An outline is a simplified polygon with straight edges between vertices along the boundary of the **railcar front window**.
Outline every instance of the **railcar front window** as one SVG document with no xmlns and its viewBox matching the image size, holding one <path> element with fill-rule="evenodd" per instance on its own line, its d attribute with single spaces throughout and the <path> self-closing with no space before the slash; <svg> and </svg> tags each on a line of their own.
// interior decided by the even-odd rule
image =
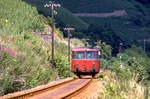
<svg viewBox="0 0 150 99">
<path fill-rule="evenodd" d="M 73 59 L 85 59 L 85 52 L 74 52 L 73 55 Z"/>
<path fill-rule="evenodd" d="M 97 59 L 98 57 L 98 56 L 97 52 L 91 51 L 87 51 L 86 54 L 86 58 L 89 59 Z"/>
</svg>

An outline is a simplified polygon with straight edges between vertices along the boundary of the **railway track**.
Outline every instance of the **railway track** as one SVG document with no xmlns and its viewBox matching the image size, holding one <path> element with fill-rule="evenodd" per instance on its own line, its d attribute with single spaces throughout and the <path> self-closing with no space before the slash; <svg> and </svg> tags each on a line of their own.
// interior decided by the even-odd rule
<svg viewBox="0 0 150 99">
<path fill-rule="evenodd" d="M 32 89 L 23 91 L 10 94 L 6 95 L 2 97 L 0 97 L 0 99 L 63 99 L 67 98 L 67 99 L 72 97 L 76 95 L 78 94 L 76 93 L 82 92 L 82 90 L 88 86 L 92 80 L 91 78 L 77 79 L 79 78 L 69 78 L 67 79 L 55 82 L 53 82 L 47 85 L 43 85 Z"/>
</svg>

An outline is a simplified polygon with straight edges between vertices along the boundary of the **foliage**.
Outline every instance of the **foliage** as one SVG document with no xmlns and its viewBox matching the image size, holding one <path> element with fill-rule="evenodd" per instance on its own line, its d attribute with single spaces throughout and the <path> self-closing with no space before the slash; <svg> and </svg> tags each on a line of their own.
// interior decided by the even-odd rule
<svg viewBox="0 0 150 99">
<path fill-rule="evenodd" d="M 104 42 L 100 41 L 98 41 L 96 47 L 100 49 L 101 53 L 101 57 L 108 60 L 111 58 L 112 51 L 112 47 Z"/>
<path fill-rule="evenodd" d="M 18 34 L 24 32 L 26 30 L 40 31 L 44 29 L 44 24 L 41 17 L 36 10 L 36 8 L 30 6 L 20 0 L 15 0 L 11 1 L 9 0 L 1 0 L 0 3 L 1 4 L 0 11 L 0 33 L 10 33 L 8 34 L 16 33 Z"/>
<path fill-rule="evenodd" d="M 150 14 L 149 7 L 146 7 L 140 3 L 135 0 L 107 0 L 103 1 L 99 0 L 87 0 L 86 2 L 83 0 L 70 0 L 68 3 L 68 0 L 50 0 L 57 3 L 59 3 L 63 6 L 60 8 L 58 8 L 58 15 L 56 15 L 56 20 L 60 29 L 63 30 L 64 27 L 72 27 L 76 28 L 77 31 L 74 33 L 74 37 L 82 38 L 86 38 L 90 39 L 90 42 L 96 42 L 96 40 L 101 40 L 111 45 L 114 49 L 112 54 L 114 55 L 118 52 L 117 48 L 118 50 L 119 43 L 123 43 L 125 48 L 131 47 L 129 46 L 133 44 L 143 45 L 143 39 L 149 39 L 150 35 L 149 36 L 150 26 L 149 20 Z M 126 16 L 116 17 L 79 17 L 75 16 L 70 12 L 77 13 L 109 13 L 117 10 L 122 10 L 126 11 L 127 15 Z M 46 3 L 50 1 L 48 0 L 43 0 L 41 3 L 40 0 L 24 0 L 38 7 L 39 12 L 44 13 L 45 16 L 49 15 L 49 10 L 44 8 L 43 7 L 44 3 Z M 150 44 L 147 44 L 147 50 L 148 52 L 150 48 Z M 88 43 L 92 45 L 94 44 L 92 43 Z"/>
<path fill-rule="evenodd" d="M 127 46 L 126 42 L 123 41 L 121 37 L 117 36 L 117 35 L 113 29 L 111 25 L 112 24 L 105 24 L 101 25 L 97 24 L 91 24 L 87 31 L 83 32 L 86 34 L 87 38 L 91 39 L 90 40 L 90 42 L 96 42 L 98 40 L 103 40 L 101 41 L 105 42 L 113 47 L 112 52 L 113 52 L 112 55 L 116 55 L 114 54 L 118 53 L 119 42 L 120 43 L 124 43 L 124 46 Z"/>
<path fill-rule="evenodd" d="M 64 39 L 63 34 L 60 30 L 61 29 L 55 29 L 55 32 L 58 37 L 62 40 Z"/>
<path fill-rule="evenodd" d="M 127 8 L 125 9 L 133 8 L 132 4 L 130 2 L 121 0 L 110 0 L 112 1 L 107 0 L 103 1 L 97 0 L 91 0 L 93 1 L 89 0 L 85 1 L 87 2 L 79 0 L 73 1 L 75 0 L 70 0 L 70 2 L 69 2 L 66 0 L 60 0 L 62 1 L 55 0 L 51 0 L 54 1 L 58 2 L 60 3 L 64 6 L 70 10 L 75 13 L 89 13 L 104 12 L 108 12 L 119 9 L 122 9 Z M 96 8 L 99 7 L 99 9 Z"/>
<path fill-rule="evenodd" d="M 136 81 L 137 81 L 138 76 L 134 75 L 135 76 L 129 76 L 129 78 L 127 77 L 129 79 L 120 80 L 120 77 L 119 79 L 117 74 L 113 72 L 114 73 L 108 74 L 110 75 L 105 76 L 103 80 L 104 80 L 106 84 L 104 89 L 103 89 L 104 91 L 102 95 L 100 95 L 98 99 L 145 99 L 144 96 L 145 98 L 144 93 L 144 91 L 146 87 L 141 83 L 137 83 Z M 125 72 L 128 73 L 130 72 Z"/>
<path fill-rule="evenodd" d="M 39 15 L 36 9 L 37 8 L 32 7 L 24 2 L 20 0 L 11 0 L 13 1 L 5 0 L 1 0 L 0 3 L 0 57 L 0 95 L 8 94 L 8 93 L 22 90 L 38 86 L 38 85 L 45 84 L 52 80 L 54 80 L 59 77 L 58 73 L 62 73 L 61 78 L 64 78 L 72 75 L 70 74 L 69 70 L 69 66 L 65 65 L 66 63 L 66 59 L 62 57 L 57 57 L 56 61 L 57 61 L 56 67 L 59 67 L 55 69 L 51 67 L 50 58 L 51 60 L 51 53 L 50 44 L 48 43 L 38 35 L 31 33 L 32 32 L 42 31 L 43 30 L 46 23 L 44 17 Z M 64 56 L 65 58 L 65 53 L 61 53 L 63 49 L 65 52 L 66 50 L 66 46 L 62 46 L 63 44 L 56 43 L 56 54 L 59 56 Z M 61 67 L 62 69 L 59 68 Z"/>
<path fill-rule="evenodd" d="M 149 59 L 150 58 L 146 56 L 146 55 L 141 48 L 133 46 L 131 49 L 129 49 L 125 50 L 125 52 L 121 54 L 118 55 L 118 56 L 118 60 L 119 58 L 120 60 L 120 63 L 123 64 L 125 69 L 130 69 L 132 72 L 137 74 L 137 72 L 140 76 L 139 78 L 140 82 L 142 80 L 146 80 L 150 78 L 150 76 L 148 76 L 149 72 L 149 66 L 150 62 L 148 61 Z M 121 58 L 120 58 L 119 57 L 121 56 Z"/>
<path fill-rule="evenodd" d="M 127 12 L 127 16 L 115 17 L 80 17 L 81 19 L 89 25 L 88 31 L 80 31 L 80 32 L 91 40 L 91 42 L 101 39 L 102 41 L 106 42 L 112 46 L 113 46 L 113 54 L 115 54 L 117 53 L 117 49 L 119 45 L 120 42 L 124 43 L 124 48 L 128 47 L 133 44 L 143 45 L 143 39 L 148 39 L 150 36 L 149 34 L 150 30 L 149 31 L 150 25 L 149 21 L 150 17 L 150 9 L 149 7 L 145 7 L 144 5 L 140 3 L 135 0 L 107 0 L 103 1 L 99 0 L 86 0 L 88 1 L 80 0 L 70 0 L 68 3 L 68 0 L 51 0 L 57 2 L 63 5 L 63 7 L 67 8 L 68 9 L 74 13 L 109 13 L 118 10 L 123 10 Z M 111 30 L 105 29 L 104 31 L 105 24 L 107 24 L 109 25 L 105 27 L 109 28 L 109 26 Z M 148 52 L 150 48 L 150 44 L 147 44 L 147 50 Z M 81 37 L 81 36 L 76 33 L 76 37 Z"/>
<path fill-rule="evenodd" d="M 66 57 L 61 56 L 59 55 L 55 55 L 57 56 L 55 61 L 55 65 L 58 72 L 59 77 L 64 78 L 73 76 L 73 74 L 70 69 L 70 64 L 69 66 L 67 62 L 66 59 L 67 61 Z"/>
<path fill-rule="evenodd" d="M 55 9 L 58 13 L 55 17 L 57 22 L 59 23 L 57 24 L 60 28 L 60 26 L 63 28 L 70 26 L 68 27 L 73 27 L 77 29 L 78 30 L 84 30 L 88 28 L 88 24 L 80 19 L 79 17 L 75 16 L 67 9 L 62 6 L 63 7 Z M 46 3 L 52 2 L 48 0 L 44 0 L 42 3 L 40 0 L 23 0 L 37 7 L 40 13 L 44 14 L 46 16 L 50 16 L 51 14 L 50 15 L 50 10 L 48 8 L 44 8 L 43 5 Z"/>
<path fill-rule="evenodd" d="M 118 75 L 122 75 L 126 77 L 122 77 L 120 78 L 125 78 L 129 75 L 126 76 L 126 73 L 124 72 L 131 71 L 133 73 L 137 74 L 138 72 L 139 76 L 139 81 L 143 81 L 144 79 L 144 81 L 150 79 L 149 72 L 150 74 L 149 67 L 150 69 L 149 64 L 150 64 L 149 60 L 148 62 L 149 58 L 140 47 L 133 46 L 129 49 L 127 49 L 123 52 L 116 55 L 118 56 L 114 57 L 111 57 L 111 46 L 107 45 L 106 44 L 102 42 L 98 42 L 97 45 L 98 43 L 97 47 L 101 49 L 102 55 L 101 53 L 102 57 L 101 59 L 102 63 L 101 61 L 102 68 L 108 68 L 114 71 Z"/>
<path fill-rule="evenodd" d="M 126 49 L 124 52 L 120 53 L 115 57 L 109 58 L 110 59 L 104 58 L 102 58 L 101 61 L 102 68 L 110 69 L 111 71 L 110 75 L 100 75 L 100 79 L 105 78 L 103 79 L 106 84 L 104 88 L 104 90 L 105 90 L 103 94 L 99 96 L 99 99 L 134 99 L 132 98 L 141 99 L 148 99 L 149 95 L 149 90 L 150 90 L 147 84 L 148 83 L 149 83 L 150 76 L 149 75 L 149 64 L 150 64 L 148 60 L 150 60 L 149 58 L 140 47 L 133 46 L 129 49 Z M 103 50 L 105 49 L 106 51 L 106 44 L 103 49 Z M 104 52 L 106 53 L 105 50 Z"/>
<path fill-rule="evenodd" d="M 66 45 L 62 43 L 55 42 L 55 50 L 56 48 L 55 52 L 58 53 L 63 56 L 67 57 L 68 53 L 68 49 L 67 45 Z"/>
<path fill-rule="evenodd" d="M 4 43 L 6 49 L 10 47 L 11 48 L 15 49 L 15 53 L 18 53 L 14 56 L 10 56 L 9 53 L 10 52 L 5 51 L 0 53 L 0 78 L 1 76 L 0 83 L 0 89 L 1 89 L 0 93 L 1 95 L 16 91 L 23 90 L 29 88 L 31 88 L 37 86 L 41 84 L 45 84 L 50 81 L 60 77 L 60 78 L 64 78 L 69 77 L 73 75 L 69 69 L 71 67 L 67 65 L 67 63 L 65 53 L 60 53 L 63 51 L 61 50 L 66 50 L 66 47 L 58 46 L 63 44 L 55 43 L 59 45 L 56 45 L 57 48 L 55 53 L 56 63 L 56 69 L 51 67 L 50 61 L 51 55 L 49 47 L 50 45 L 43 40 L 38 36 L 30 33 L 25 33 L 22 35 L 17 35 L 11 36 L 5 35 L 1 35 L 2 40 Z M 7 40 L 9 37 L 9 41 Z M 58 71 L 58 75 L 57 73 Z"/>
<path fill-rule="evenodd" d="M 50 66 L 49 61 L 50 54 L 48 53 L 49 51 L 48 47 L 47 49 L 47 44 L 44 43 L 39 37 L 29 33 L 25 33 L 24 35 L 13 36 L 1 35 L 3 41 L 5 46 L 3 47 L 6 49 L 10 47 L 17 50 L 14 50 L 16 54 L 15 56 L 10 56 L 8 53 L 8 51 L 1 52 L 0 59 L 0 71 L 1 69 L 0 75 L 1 79 L 0 80 L 1 84 L 0 85 L 2 92 L 0 93 L 1 95 L 16 91 L 25 89 L 37 86 L 37 85 L 44 84 L 51 80 L 54 80 L 56 77 L 57 76 L 55 72 L 53 72 Z M 5 41 L 5 38 L 13 38 L 8 41 Z M 9 83 L 9 87 L 8 85 Z"/>
<path fill-rule="evenodd" d="M 79 39 L 75 38 L 71 38 L 71 44 L 75 45 L 74 46 L 74 47 L 78 47 L 85 46 L 86 43 L 88 43 L 84 40 Z"/>
</svg>

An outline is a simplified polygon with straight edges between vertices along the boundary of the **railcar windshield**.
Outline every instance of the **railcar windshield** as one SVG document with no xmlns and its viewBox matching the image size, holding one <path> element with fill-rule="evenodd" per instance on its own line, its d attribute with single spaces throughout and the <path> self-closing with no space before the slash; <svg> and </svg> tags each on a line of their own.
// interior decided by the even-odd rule
<svg viewBox="0 0 150 99">
<path fill-rule="evenodd" d="M 73 52 L 73 59 L 98 59 L 98 52 L 94 51 L 88 51 L 84 52 Z"/>
<path fill-rule="evenodd" d="M 94 51 L 87 51 L 86 54 L 86 59 L 98 59 L 98 53 Z"/>
<path fill-rule="evenodd" d="M 73 59 L 85 59 L 86 57 L 85 56 L 85 52 L 73 52 Z"/>
</svg>

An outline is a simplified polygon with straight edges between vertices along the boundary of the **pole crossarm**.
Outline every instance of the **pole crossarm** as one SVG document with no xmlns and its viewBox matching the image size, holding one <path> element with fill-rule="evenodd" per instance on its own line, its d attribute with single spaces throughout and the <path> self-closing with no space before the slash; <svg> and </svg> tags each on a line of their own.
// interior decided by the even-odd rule
<svg viewBox="0 0 150 99">
<path fill-rule="evenodd" d="M 44 7 L 50 7 L 54 6 L 55 7 L 61 7 L 61 5 L 60 4 L 56 4 L 53 3 L 49 4 L 45 4 Z"/>
<path fill-rule="evenodd" d="M 74 31 L 76 29 L 72 28 L 64 28 L 64 30 L 70 31 Z"/>
</svg>

